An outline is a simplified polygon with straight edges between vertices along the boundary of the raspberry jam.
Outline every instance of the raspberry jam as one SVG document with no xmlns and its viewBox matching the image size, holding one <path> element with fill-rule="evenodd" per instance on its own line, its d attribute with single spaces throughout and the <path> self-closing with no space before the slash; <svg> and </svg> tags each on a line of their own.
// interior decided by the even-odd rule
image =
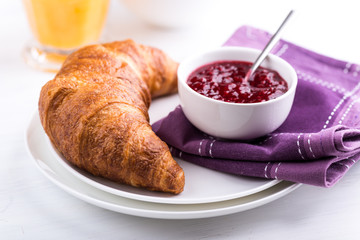
<svg viewBox="0 0 360 240">
<path fill-rule="evenodd" d="M 245 76 L 252 63 L 240 61 L 220 61 L 202 66 L 189 75 L 187 83 L 192 89 L 201 94 L 212 99 L 235 103 L 254 103 L 267 101 L 278 97 L 285 93 L 288 89 L 287 82 L 275 71 L 263 67 L 259 67 L 247 82 L 243 81 Z"/>
</svg>

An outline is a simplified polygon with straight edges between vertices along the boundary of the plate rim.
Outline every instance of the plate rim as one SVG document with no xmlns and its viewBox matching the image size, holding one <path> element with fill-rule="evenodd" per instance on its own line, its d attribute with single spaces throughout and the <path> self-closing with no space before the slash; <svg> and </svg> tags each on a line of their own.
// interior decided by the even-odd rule
<svg viewBox="0 0 360 240">
<path fill-rule="evenodd" d="M 129 215 L 149 218 L 166 219 L 195 219 L 221 216 L 244 211 L 266 204 L 288 194 L 303 184 L 283 181 L 281 183 L 260 192 L 247 196 L 225 201 L 211 203 L 197 204 L 172 204 L 156 203 L 136 200 L 115 195 L 96 188 L 81 181 L 65 170 L 66 169 L 53 159 L 51 163 L 58 167 L 63 168 L 62 171 L 66 172 L 76 181 L 81 185 L 91 189 L 101 195 L 107 197 L 137 205 L 141 205 L 145 207 L 141 210 L 135 206 L 131 207 L 113 203 L 108 200 L 104 200 L 90 196 L 86 192 L 82 192 L 67 184 L 48 164 L 41 159 L 38 159 L 34 153 L 29 140 L 32 134 L 37 134 L 33 129 L 27 128 L 25 136 L 26 149 L 37 167 L 48 179 L 60 188 L 71 195 L 90 204 L 109 210 Z M 265 191 L 270 193 L 253 201 L 240 202 L 246 198 L 256 197 L 258 195 L 264 194 Z M 42 154 L 48 154 L 53 157 L 49 149 L 41 148 Z M 190 206 L 195 210 L 180 210 L 183 208 L 189 208 Z M 150 209 L 158 206 L 159 210 Z M 40 161 L 47 167 L 41 166 Z M 57 178 L 51 175 L 50 172 L 54 174 Z"/>
<path fill-rule="evenodd" d="M 259 207 L 276 200 L 292 192 L 302 185 L 301 183 L 292 183 L 284 181 L 282 183 L 286 183 L 290 185 L 282 187 L 278 190 L 262 198 L 251 201 L 245 203 L 241 203 L 237 205 L 233 204 L 228 206 L 220 206 L 216 208 L 196 210 L 188 210 L 180 211 L 175 209 L 171 211 L 165 210 L 139 209 L 139 208 L 120 205 L 91 197 L 74 189 L 49 175 L 37 162 L 36 164 L 37 168 L 53 183 L 69 194 L 83 201 L 98 207 L 112 211 L 128 215 L 156 219 L 172 219 L 176 220 L 185 219 L 198 219 L 223 216 L 237 213 L 249 210 L 254 208 Z M 161 203 L 144 202 L 140 201 L 142 204 L 161 205 Z M 179 205 L 181 207 L 185 205 L 169 204 L 175 208 Z M 268 191 L 279 186 L 279 185 L 267 189 L 263 191 Z M 113 195 L 119 199 L 123 199 L 125 198 L 115 195 Z M 223 202 L 235 201 L 242 198 L 230 200 Z M 75 178 L 73 178 L 84 184 L 87 184 Z M 138 200 L 128 199 L 128 200 L 136 202 Z M 253 194 L 254 195 L 260 194 L 261 192 Z M 212 204 L 222 203 L 220 202 L 216 202 Z M 94 188 L 99 191 L 103 191 L 102 190 Z M 105 194 L 109 194 L 111 193 L 103 192 Z M 203 204 L 194 204 L 198 206 Z M 252 196 L 250 195 L 246 197 Z"/>
<path fill-rule="evenodd" d="M 219 197 L 214 197 L 209 199 L 190 200 L 184 201 L 183 199 L 173 198 L 168 198 L 153 196 L 143 195 L 135 193 L 128 192 L 120 189 L 116 189 L 95 180 L 93 180 L 99 178 L 94 176 L 93 179 L 88 177 L 76 169 L 76 166 L 72 166 L 71 163 L 65 161 L 61 157 L 48 138 L 46 138 L 49 149 L 56 161 L 71 173 L 75 177 L 84 182 L 94 187 L 109 193 L 122 197 L 130 198 L 136 200 L 151 202 L 155 203 L 176 204 L 196 204 L 217 202 L 229 200 L 250 195 L 265 190 L 278 184 L 282 182 L 282 180 L 272 180 L 262 185 L 245 191 L 240 193 L 234 194 L 230 194 L 225 196 Z"/>
<path fill-rule="evenodd" d="M 265 183 L 250 189 L 245 190 L 241 192 L 228 194 L 211 198 L 189 199 L 177 198 L 177 196 L 166 197 L 145 195 L 138 193 L 129 192 L 125 190 L 117 189 L 110 186 L 106 185 L 106 179 L 101 179 L 100 177 L 92 176 L 86 176 L 87 173 L 82 173 L 80 169 L 76 169 L 77 167 L 63 159 L 59 152 L 55 148 L 42 128 L 39 116 L 38 111 L 35 111 L 29 124 L 28 129 L 30 130 L 31 127 L 35 128 L 39 128 L 39 133 L 45 138 L 46 142 L 46 146 L 53 156 L 55 160 L 74 176 L 80 180 L 94 187 L 109 193 L 122 197 L 130 198 L 136 200 L 151 202 L 155 203 L 176 204 L 201 204 L 206 203 L 219 202 L 238 198 L 247 196 L 265 190 L 278 184 L 282 182 L 282 180 L 272 179 Z M 133 189 L 135 190 L 142 191 L 139 189 Z M 101 183 L 101 181 L 105 181 L 105 183 Z M 152 192 L 152 194 L 158 194 L 153 192 Z M 160 195 L 165 193 L 159 193 Z"/>
</svg>

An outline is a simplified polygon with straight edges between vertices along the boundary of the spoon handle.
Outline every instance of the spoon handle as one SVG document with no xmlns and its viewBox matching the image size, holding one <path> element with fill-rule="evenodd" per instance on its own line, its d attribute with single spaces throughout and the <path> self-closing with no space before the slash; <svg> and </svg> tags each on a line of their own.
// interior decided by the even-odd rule
<svg viewBox="0 0 360 240">
<path fill-rule="evenodd" d="M 272 37 L 265 47 L 262 52 L 258 57 L 252 66 L 248 71 L 245 77 L 245 81 L 249 81 L 248 80 L 252 74 L 253 73 L 254 73 L 259 66 L 269 53 L 271 50 L 273 48 L 280 38 L 280 34 L 283 29 L 285 25 L 293 14 L 294 10 L 291 10 L 276 32 Z"/>
</svg>

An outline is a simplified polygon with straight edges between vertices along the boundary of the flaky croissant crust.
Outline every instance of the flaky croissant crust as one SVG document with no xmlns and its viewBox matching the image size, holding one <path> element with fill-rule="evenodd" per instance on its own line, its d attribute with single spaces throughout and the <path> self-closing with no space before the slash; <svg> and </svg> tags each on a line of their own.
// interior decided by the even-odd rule
<svg viewBox="0 0 360 240">
<path fill-rule="evenodd" d="M 177 194 L 183 191 L 184 185 L 184 172 L 172 157 L 166 144 L 158 138 L 152 130 L 149 121 L 148 109 L 152 98 L 175 92 L 177 84 L 176 72 L 177 64 L 161 51 L 157 49 L 137 44 L 131 40 L 88 46 L 77 51 L 69 56 L 54 79 L 46 83 L 41 90 L 39 102 L 39 111 L 41 122 L 46 133 L 53 144 L 64 156 L 71 163 L 95 175 L 119 182 L 156 191 L 168 192 Z"/>
</svg>

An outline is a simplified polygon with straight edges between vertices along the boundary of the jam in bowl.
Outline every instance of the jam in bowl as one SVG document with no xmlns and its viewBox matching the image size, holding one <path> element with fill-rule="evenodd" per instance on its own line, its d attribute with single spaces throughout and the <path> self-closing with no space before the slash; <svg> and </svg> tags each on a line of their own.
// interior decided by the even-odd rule
<svg viewBox="0 0 360 240">
<path fill-rule="evenodd" d="M 245 80 L 245 76 L 247 72 L 251 67 L 253 63 L 240 61 L 218 61 L 201 67 L 191 73 L 187 80 L 187 84 L 194 90 L 199 93 L 210 98 L 227 102 L 240 103 L 251 103 L 267 101 L 275 98 L 285 93 L 288 88 L 287 83 L 276 71 L 260 67 L 253 73 L 248 81 Z"/>
<path fill-rule="evenodd" d="M 247 140 L 263 136 L 277 129 L 286 119 L 291 109 L 297 84 L 297 76 L 295 71 L 289 63 L 277 56 L 270 54 L 268 56 L 248 81 L 244 81 L 245 74 L 260 53 L 260 51 L 251 48 L 233 47 L 224 47 L 196 55 L 181 62 L 178 69 L 178 84 L 180 101 L 184 114 L 193 125 L 205 133 L 218 138 Z"/>
</svg>

